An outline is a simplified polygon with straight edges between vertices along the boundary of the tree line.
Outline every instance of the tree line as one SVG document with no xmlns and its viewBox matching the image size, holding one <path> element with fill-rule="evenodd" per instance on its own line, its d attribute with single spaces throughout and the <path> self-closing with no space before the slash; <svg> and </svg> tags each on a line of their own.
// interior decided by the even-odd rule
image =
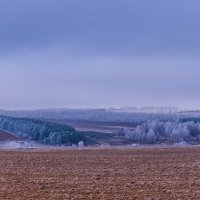
<svg viewBox="0 0 200 200">
<path fill-rule="evenodd" d="M 23 138 L 27 139 L 34 140 L 41 143 L 55 145 L 63 145 L 70 146 L 74 144 L 78 144 L 81 141 L 86 142 L 86 138 L 83 132 L 77 132 L 74 128 L 67 125 L 61 124 L 32 119 L 24 118 L 17 118 L 4 116 L 0 116 L 0 129 L 13 133 Z"/>
</svg>

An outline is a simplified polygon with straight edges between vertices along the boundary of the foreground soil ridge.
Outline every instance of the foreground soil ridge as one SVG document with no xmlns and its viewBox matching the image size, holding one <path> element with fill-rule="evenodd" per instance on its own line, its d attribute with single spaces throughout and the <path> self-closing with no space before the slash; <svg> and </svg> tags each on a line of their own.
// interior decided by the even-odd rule
<svg viewBox="0 0 200 200">
<path fill-rule="evenodd" d="M 115 199 L 178 199 L 200 199 L 200 148 L 194 147 L 188 147 L 186 148 L 147 148 L 143 149 L 139 148 L 134 149 L 129 148 L 87 149 L 53 149 L 55 150 L 47 149 L 42 150 L 38 149 L 26 150 L 0 150 L 0 199 L 19 199 L 23 200 L 32 199 L 50 199 L 54 200 L 75 199 L 104 199 L 108 200 Z"/>
</svg>

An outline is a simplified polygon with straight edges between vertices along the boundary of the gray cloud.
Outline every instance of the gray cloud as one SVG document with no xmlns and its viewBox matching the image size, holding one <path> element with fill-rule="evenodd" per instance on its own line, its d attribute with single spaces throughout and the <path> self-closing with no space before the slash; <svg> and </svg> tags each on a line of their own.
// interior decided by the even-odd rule
<svg viewBox="0 0 200 200">
<path fill-rule="evenodd" d="M 45 1 L 31 0 L 28 2 L 24 0 L 15 1 L 15 2 L 2 0 L 0 4 L 0 21 L 1 29 L 0 36 L 1 48 L 17 48 L 21 47 L 26 48 L 35 48 L 47 45 L 63 44 L 72 48 L 72 50 L 76 51 L 101 54 L 107 53 L 114 54 L 148 54 L 161 53 L 166 54 L 177 53 L 199 53 L 199 40 L 197 40 L 200 30 L 199 22 L 200 14 L 198 9 L 200 5 L 199 1 L 195 0 L 189 2 L 188 0 L 164 1 L 155 0 L 151 1 L 144 0 L 140 1 L 136 0 L 100 1 L 85 0 L 85 1 L 78 0 L 60 1 L 53 0 Z"/>
<path fill-rule="evenodd" d="M 9 1 L 1 0 L 0 5 L 0 71 L 2 75 L 0 87 L 1 94 L 0 101 L 0 107 L 7 108 L 64 107 L 84 107 L 146 105 L 173 105 L 181 107 L 199 107 L 198 100 L 199 96 L 198 91 L 200 69 L 199 68 L 200 41 L 198 40 L 200 33 L 200 28 L 199 24 L 200 14 L 199 10 L 200 2 L 196 0 L 191 1 L 187 0 L 170 0 L 166 1 L 158 0 L 149 1 L 145 0 L 112 0 L 108 1 L 76 0 L 51 0 Z"/>
</svg>

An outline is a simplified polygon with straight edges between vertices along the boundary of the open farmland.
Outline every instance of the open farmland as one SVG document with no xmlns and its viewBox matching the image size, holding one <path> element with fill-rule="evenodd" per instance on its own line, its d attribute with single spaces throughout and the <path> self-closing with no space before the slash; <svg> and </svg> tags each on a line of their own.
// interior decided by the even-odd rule
<svg viewBox="0 0 200 200">
<path fill-rule="evenodd" d="M 69 125 L 73 127 L 78 131 L 91 131 L 105 133 L 111 133 L 117 129 L 120 128 L 129 128 L 131 129 L 136 127 L 137 125 L 136 123 L 130 122 L 120 122 L 102 121 L 82 120 L 66 120 L 68 119 L 59 120 L 53 119 L 55 120 L 46 120 L 49 121 L 64 124 Z"/>
<path fill-rule="evenodd" d="M 5 131 L 0 130 L 0 141 L 17 141 L 22 140 L 22 139 L 14 134 L 10 133 L 9 133 Z"/>
<path fill-rule="evenodd" d="M 75 149 L 23 150 L 19 151 L 7 150 L 0 150 L 0 199 L 56 199 L 60 200 L 65 199 L 136 199 L 200 199 L 200 148 L 188 147 L 186 148 L 146 148 L 142 149 L 138 148 L 134 149 L 121 148 L 103 149 Z"/>
</svg>

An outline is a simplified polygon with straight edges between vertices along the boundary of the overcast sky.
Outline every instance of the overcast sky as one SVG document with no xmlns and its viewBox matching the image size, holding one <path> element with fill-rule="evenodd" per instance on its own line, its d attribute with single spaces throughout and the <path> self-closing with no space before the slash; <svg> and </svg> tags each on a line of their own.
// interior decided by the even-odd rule
<svg viewBox="0 0 200 200">
<path fill-rule="evenodd" d="M 200 82 L 200 0 L 91 0 L 18 0 L 14 1 L 0 0 L 0 72 L 1 76 L 0 83 L 0 108 L 7 109 L 50 108 L 67 108 L 139 106 L 174 106 L 182 108 L 200 108 L 200 94 L 199 90 Z"/>
</svg>

